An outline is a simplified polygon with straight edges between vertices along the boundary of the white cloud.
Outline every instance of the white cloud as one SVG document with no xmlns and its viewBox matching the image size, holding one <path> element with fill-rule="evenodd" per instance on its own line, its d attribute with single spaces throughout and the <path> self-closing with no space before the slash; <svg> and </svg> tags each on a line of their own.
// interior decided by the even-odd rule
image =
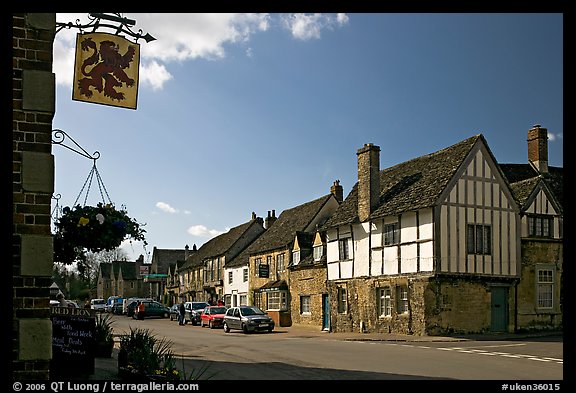
<svg viewBox="0 0 576 393">
<path fill-rule="evenodd" d="M 136 21 L 136 25 L 131 27 L 132 31 L 152 35 L 156 40 L 148 43 L 140 38 L 141 67 L 139 75 L 142 84 L 150 87 L 154 90 L 162 89 L 165 83 L 173 78 L 167 67 L 168 63 L 187 61 L 197 59 L 217 60 L 226 57 L 225 45 L 247 43 L 254 34 L 269 31 L 271 24 L 271 15 L 251 13 L 158 13 L 146 14 L 131 13 L 122 15 Z M 282 17 L 283 23 L 291 32 L 294 38 L 302 40 L 320 38 L 322 29 L 345 25 L 349 21 L 346 14 L 327 15 L 323 14 L 295 14 Z M 56 75 L 57 85 L 71 86 L 73 81 L 73 68 L 77 28 L 64 28 L 57 33 L 54 43 L 54 57 L 53 70 Z M 57 13 L 57 22 L 86 24 L 90 22 L 88 14 L 65 14 Z M 112 29 L 102 28 L 97 31 L 115 33 Z M 253 57 L 252 49 L 248 48 L 245 53 L 249 57 Z"/>
<path fill-rule="evenodd" d="M 209 230 L 206 226 L 202 225 L 196 225 L 189 227 L 187 231 L 188 233 L 194 236 L 205 237 L 213 237 L 221 234 L 226 232 L 219 231 L 214 229 Z"/>
<path fill-rule="evenodd" d="M 347 24 L 349 17 L 345 14 L 337 14 L 336 16 L 314 13 L 316 14 L 292 14 L 288 15 L 283 18 L 284 26 L 290 30 L 294 38 L 302 40 L 320 39 L 322 30 L 326 28 L 332 28 L 335 26 L 341 26 Z"/>
<path fill-rule="evenodd" d="M 140 76 L 141 74 L 140 80 L 142 83 L 147 84 L 151 86 L 153 90 L 161 90 L 165 82 L 169 80 L 173 79 L 173 77 L 167 70 L 165 66 L 161 64 L 156 61 L 152 61 L 147 64 L 141 63 Z"/>
<path fill-rule="evenodd" d="M 554 141 L 558 139 L 562 139 L 563 138 L 563 134 L 561 133 L 556 134 L 549 132 L 547 133 L 549 141 Z"/>
<path fill-rule="evenodd" d="M 172 207 L 168 204 L 163 202 L 157 202 L 156 205 L 157 208 L 165 212 L 173 214 L 178 212 L 178 210 Z"/>
</svg>

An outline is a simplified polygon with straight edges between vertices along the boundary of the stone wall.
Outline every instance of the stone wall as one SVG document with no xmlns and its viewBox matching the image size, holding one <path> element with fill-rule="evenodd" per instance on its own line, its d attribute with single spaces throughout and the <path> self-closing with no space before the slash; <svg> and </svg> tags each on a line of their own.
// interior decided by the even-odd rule
<svg viewBox="0 0 576 393">
<path fill-rule="evenodd" d="M 49 302 L 50 287 L 52 283 L 53 249 L 51 230 L 51 199 L 54 189 L 54 158 L 52 154 L 52 121 L 55 109 L 55 77 L 52 71 L 54 41 L 56 17 L 54 13 L 37 14 L 29 13 L 13 13 L 13 100 L 13 144 L 12 163 L 13 199 L 12 244 L 13 266 L 12 295 L 13 299 L 12 348 L 12 379 L 17 380 L 47 380 L 50 376 L 50 366 L 52 337 Z"/>
<path fill-rule="evenodd" d="M 522 240 L 522 279 L 518 286 L 518 304 L 517 329 L 522 330 L 534 330 L 561 329 L 563 325 L 562 311 L 563 307 L 563 242 L 555 240 Z M 554 305 L 552 309 L 542 309 L 537 306 L 537 270 L 539 266 L 555 270 L 555 282 L 553 296 Z"/>
<path fill-rule="evenodd" d="M 325 266 L 321 267 L 305 268 L 295 269 L 290 271 L 290 283 L 291 309 L 292 323 L 311 326 L 316 326 L 321 330 L 323 321 L 323 295 L 327 293 L 326 281 L 327 275 Z M 310 314 L 302 314 L 300 308 L 300 296 L 310 296 Z"/>
<path fill-rule="evenodd" d="M 453 333 L 468 334 L 491 331 L 491 285 L 503 285 L 509 288 L 508 301 L 508 313 L 509 317 L 508 330 L 513 332 L 514 292 L 514 282 L 510 280 L 503 282 L 478 276 L 468 277 L 408 276 L 369 278 L 357 278 L 340 282 L 332 281 L 328 282 L 328 290 L 330 295 L 331 329 L 336 332 L 374 332 L 419 335 L 439 335 Z M 378 307 L 378 288 L 390 287 L 392 310 L 390 316 L 381 316 Z M 347 288 L 348 309 L 346 313 L 338 313 L 337 288 L 340 284 Z M 408 287 L 408 312 L 401 312 L 398 308 L 398 287 Z"/>
</svg>

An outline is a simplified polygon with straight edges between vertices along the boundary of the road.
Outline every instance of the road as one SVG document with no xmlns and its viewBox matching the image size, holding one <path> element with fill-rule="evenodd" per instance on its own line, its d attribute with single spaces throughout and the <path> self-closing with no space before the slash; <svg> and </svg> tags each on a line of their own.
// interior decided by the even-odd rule
<svg viewBox="0 0 576 393">
<path fill-rule="evenodd" d="M 148 329 L 159 337 L 165 337 L 172 342 L 172 349 L 180 361 L 179 366 L 194 379 L 229 380 L 400 380 L 479 380 L 502 381 L 563 381 L 563 343 L 561 337 L 501 341 L 403 342 L 377 341 L 348 341 L 335 338 L 329 333 L 320 333 L 313 335 L 291 334 L 288 328 L 279 328 L 271 333 L 244 334 L 238 330 L 226 333 L 221 329 L 212 329 L 189 325 L 179 326 L 177 322 L 166 319 L 152 319 L 138 321 L 122 316 L 114 316 L 114 334 L 128 333 L 132 327 Z M 557 390 L 551 385 L 549 390 Z"/>
</svg>

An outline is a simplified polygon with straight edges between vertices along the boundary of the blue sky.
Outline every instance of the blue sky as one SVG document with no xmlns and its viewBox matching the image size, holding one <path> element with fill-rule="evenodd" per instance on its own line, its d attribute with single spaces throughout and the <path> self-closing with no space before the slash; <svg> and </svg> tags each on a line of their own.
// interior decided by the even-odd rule
<svg viewBox="0 0 576 393">
<path fill-rule="evenodd" d="M 248 14 L 132 14 L 122 15 L 137 21 L 134 30 L 152 34 L 157 40 L 147 43 L 140 39 L 141 61 L 137 111 L 72 100 L 73 61 L 76 29 L 64 29 L 57 34 L 54 46 L 54 70 L 57 82 L 54 128 L 64 130 L 89 153 L 100 152 L 96 165 L 110 199 L 117 206 L 125 205 L 129 215 L 145 225 L 148 246 L 137 243 L 123 246 L 131 260 L 143 253 L 148 261 L 154 247 L 180 250 L 186 245 L 200 247 L 207 240 L 249 220 L 252 212 L 264 218 L 271 209 L 280 212 L 327 194 L 334 180 L 340 180 L 345 197 L 357 180 L 356 151 L 367 142 L 381 147 L 381 169 L 443 148 L 482 132 L 499 163 L 527 163 L 527 130 L 537 123 L 549 129 L 549 165 L 563 167 L 563 16 L 559 13 L 459 13 Z M 60 207 L 83 202 L 86 192 L 80 193 L 92 167 L 92 161 L 55 144 L 55 194 L 60 194 Z M 57 14 L 57 22 L 87 21 L 88 14 Z M 95 179 L 88 194 L 87 204 L 95 204 L 102 199 Z"/>
</svg>

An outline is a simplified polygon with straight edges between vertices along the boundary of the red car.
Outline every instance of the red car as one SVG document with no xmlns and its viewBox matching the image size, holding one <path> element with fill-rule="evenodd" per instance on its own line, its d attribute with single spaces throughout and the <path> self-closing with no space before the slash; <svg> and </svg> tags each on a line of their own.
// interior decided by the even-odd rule
<svg viewBox="0 0 576 393">
<path fill-rule="evenodd" d="M 202 311 L 201 315 L 201 319 L 200 323 L 201 327 L 207 326 L 210 328 L 223 327 L 224 314 L 226 313 L 227 308 L 223 306 L 208 306 Z"/>
</svg>

